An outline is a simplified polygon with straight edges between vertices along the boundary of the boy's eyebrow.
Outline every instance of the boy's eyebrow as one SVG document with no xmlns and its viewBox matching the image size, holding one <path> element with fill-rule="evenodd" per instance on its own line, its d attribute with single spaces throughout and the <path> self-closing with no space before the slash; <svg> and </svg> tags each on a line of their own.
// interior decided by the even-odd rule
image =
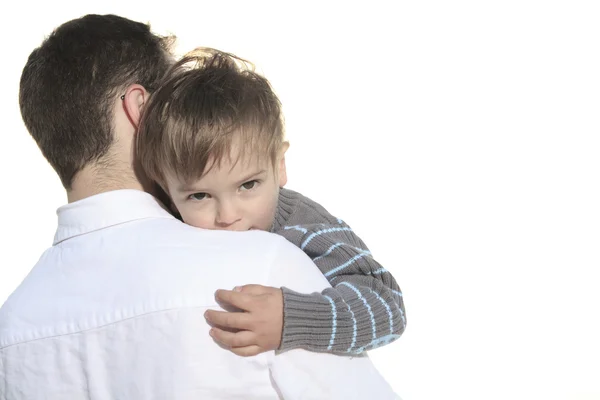
<svg viewBox="0 0 600 400">
<path fill-rule="evenodd" d="M 190 185 L 185 183 L 181 183 L 181 184 L 177 186 L 177 191 L 182 193 L 189 192 L 193 192 L 198 190 L 195 187 L 194 189 L 194 185 Z"/>
<path fill-rule="evenodd" d="M 262 169 L 262 170 L 257 171 L 247 175 L 245 178 L 238 181 L 238 185 L 240 185 L 260 175 L 265 173 L 266 171 L 266 169 Z"/>
<path fill-rule="evenodd" d="M 177 188 L 178 192 L 182 193 L 191 192 L 198 192 L 199 190 L 197 185 L 193 184 L 181 183 Z M 265 173 L 266 173 L 266 169 L 261 169 L 261 170 L 250 173 L 252 174 L 247 174 L 245 178 L 240 180 L 236 183 L 238 186 L 256 177 Z"/>
</svg>

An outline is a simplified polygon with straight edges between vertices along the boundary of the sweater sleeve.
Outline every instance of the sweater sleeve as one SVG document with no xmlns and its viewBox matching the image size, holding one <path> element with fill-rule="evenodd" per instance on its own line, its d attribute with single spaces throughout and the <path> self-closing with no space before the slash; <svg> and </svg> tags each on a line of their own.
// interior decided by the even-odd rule
<svg viewBox="0 0 600 400">
<path fill-rule="evenodd" d="M 341 354 L 355 354 L 390 343 L 400 337 L 406 326 L 405 310 L 401 291 L 393 276 L 375 260 L 364 243 L 347 224 L 331 215 L 319 204 L 291 190 L 281 189 L 279 205 L 273 228 L 274 232 L 281 235 L 304 251 L 318 267 L 332 286 L 319 293 L 306 294 L 293 291 L 284 287 L 284 323 L 281 350 L 301 348 L 313 351 Z"/>
</svg>

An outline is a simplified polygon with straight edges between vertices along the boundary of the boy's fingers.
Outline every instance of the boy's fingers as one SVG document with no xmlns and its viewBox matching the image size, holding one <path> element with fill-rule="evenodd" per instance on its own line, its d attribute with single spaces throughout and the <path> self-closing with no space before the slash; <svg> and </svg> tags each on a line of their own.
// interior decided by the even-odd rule
<svg viewBox="0 0 600 400">
<path fill-rule="evenodd" d="M 247 313 L 229 312 L 220 311 L 214 310 L 207 310 L 204 315 L 208 322 L 214 325 L 219 325 L 220 327 L 238 329 L 248 329 L 251 324 L 251 317 Z"/>
<path fill-rule="evenodd" d="M 214 326 L 210 331 L 210 336 L 214 338 L 215 340 L 229 348 L 244 347 L 252 345 L 256 345 L 255 334 L 250 331 L 245 331 L 243 330 L 235 333 L 222 330 Z"/>
<path fill-rule="evenodd" d="M 261 285 L 257 284 L 250 284 L 239 287 L 239 288 L 242 293 L 253 295 L 260 295 L 268 293 L 277 288 L 275 288 Z"/>
<path fill-rule="evenodd" d="M 215 296 L 216 300 L 227 303 L 245 311 L 249 311 L 248 307 L 252 300 L 252 295 L 235 291 L 221 289 L 216 291 Z"/>
<path fill-rule="evenodd" d="M 252 346 L 234 348 L 230 349 L 233 353 L 239 356 L 246 357 L 254 356 L 267 351 L 256 345 L 250 345 Z"/>
</svg>

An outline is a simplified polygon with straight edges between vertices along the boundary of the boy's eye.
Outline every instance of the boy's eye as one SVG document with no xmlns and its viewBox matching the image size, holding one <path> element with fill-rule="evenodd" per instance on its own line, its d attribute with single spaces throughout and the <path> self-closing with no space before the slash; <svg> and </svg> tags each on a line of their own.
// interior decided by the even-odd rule
<svg viewBox="0 0 600 400">
<path fill-rule="evenodd" d="M 244 190 L 250 190 L 254 188 L 257 184 L 258 183 L 257 180 L 254 180 L 246 182 L 240 186 Z"/>
<path fill-rule="evenodd" d="M 197 200 L 203 200 L 207 198 L 209 196 L 205 193 L 194 193 L 189 196 L 190 199 Z"/>
</svg>

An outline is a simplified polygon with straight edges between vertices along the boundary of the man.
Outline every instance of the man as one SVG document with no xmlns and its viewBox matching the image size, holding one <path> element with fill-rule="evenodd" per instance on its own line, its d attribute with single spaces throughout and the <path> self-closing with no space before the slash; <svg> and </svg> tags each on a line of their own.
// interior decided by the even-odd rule
<svg viewBox="0 0 600 400">
<path fill-rule="evenodd" d="M 60 25 L 30 56 L 21 76 L 20 103 L 24 123 L 66 188 L 69 204 L 58 209 L 58 226 L 53 245 L 41 257 L 36 266 L 0 310 L 0 393 L 3 399 L 115 399 L 324 398 L 395 398 L 394 394 L 366 357 L 347 358 L 296 350 L 278 354 L 268 352 L 255 357 L 241 358 L 212 342 L 204 313 L 209 309 L 218 309 L 213 290 L 252 281 L 266 286 L 286 286 L 302 292 L 321 291 L 328 283 L 306 255 L 282 238 L 263 232 L 233 232 L 202 230 L 188 226 L 173 217 L 153 195 L 152 185 L 134 166 L 133 143 L 142 108 L 172 62 L 169 47 L 170 39 L 152 35 L 148 26 L 115 16 L 89 15 Z M 227 291 L 226 301 L 243 307 L 244 296 Z"/>
</svg>

